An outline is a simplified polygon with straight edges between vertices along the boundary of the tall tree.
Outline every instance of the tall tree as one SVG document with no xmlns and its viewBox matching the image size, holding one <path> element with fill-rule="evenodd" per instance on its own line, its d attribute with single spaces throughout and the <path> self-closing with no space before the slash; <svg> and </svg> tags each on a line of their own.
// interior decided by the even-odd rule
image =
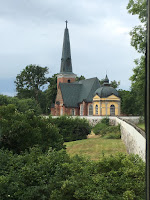
<svg viewBox="0 0 150 200">
<path fill-rule="evenodd" d="M 129 2 L 127 6 L 128 12 L 133 15 L 138 15 L 139 21 L 140 19 L 140 24 L 139 26 L 135 26 L 131 32 L 130 31 L 131 39 L 131 45 L 140 53 L 142 53 L 141 58 L 134 61 L 137 67 L 133 68 L 133 74 L 130 78 L 131 82 L 131 91 L 134 95 L 134 98 L 137 109 L 139 114 L 143 115 L 144 113 L 144 102 L 145 88 L 144 90 L 145 84 L 145 61 L 146 41 L 146 0 L 129 0 Z"/>
<path fill-rule="evenodd" d="M 15 83 L 16 84 L 17 96 L 20 98 L 31 98 L 31 97 L 35 98 L 38 103 L 39 101 L 39 95 L 41 91 L 41 87 L 45 87 L 43 86 L 47 83 L 47 79 L 45 75 L 48 73 L 48 69 L 49 68 L 45 67 L 44 68 L 37 65 L 28 65 L 21 73 L 17 75 Z"/>
<path fill-rule="evenodd" d="M 138 111 L 138 114 L 143 115 L 144 113 L 144 103 L 145 87 L 145 56 L 141 56 L 141 58 L 139 59 L 137 59 L 133 62 L 135 62 L 136 66 L 133 70 L 133 74 L 130 78 L 131 82 L 131 91 L 134 95 L 134 100 L 135 100 L 134 104 L 136 107 Z"/>
<path fill-rule="evenodd" d="M 140 24 L 140 25 L 134 27 L 132 31 L 130 32 L 131 38 L 131 45 L 140 53 L 145 53 L 146 49 L 146 0 L 129 0 L 127 7 L 128 12 L 133 15 L 138 15 L 138 17 L 141 23 Z"/>
<path fill-rule="evenodd" d="M 55 101 L 57 93 L 57 74 L 54 74 L 52 77 L 48 78 L 49 85 L 47 90 L 45 91 L 46 95 L 46 99 L 47 105 L 46 105 L 48 113 L 49 111 L 50 113 L 50 108 L 52 103 L 55 103 Z"/>
</svg>

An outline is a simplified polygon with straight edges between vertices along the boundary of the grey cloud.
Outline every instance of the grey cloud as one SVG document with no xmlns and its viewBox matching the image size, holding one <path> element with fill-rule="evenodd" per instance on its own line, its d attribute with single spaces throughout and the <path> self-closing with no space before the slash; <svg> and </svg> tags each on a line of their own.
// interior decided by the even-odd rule
<svg viewBox="0 0 150 200">
<path fill-rule="evenodd" d="M 60 68 L 61 53 L 63 38 L 63 33 L 65 26 L 65 19 L 69 21 L 69 26 L 73 67 L 74 73 L 85 75 L 87 78 L 97 76 L 101 79 L 104 78 L 106 71 L 110 72 L 110 79 L 122 80 L 126 81 L 128 88 L 129 84 L 128 78 L 132 75 L 133 61 L 138 55 L 131 50 L 130 42 L 127 31 L 124 30 L 130 30 L 137 21 L 136 17 L 127 14 L 126 6 L 129 0 L 117 0 L 64 0 L 0 0 L 0 34 L 1 46 L 4 47 L 0 49 L 0 65 L 1 71 L 0 78 L 4 77 L 15 77 L 27 64 L 38 64 L 42 66 L 49 66 L 50 75 L 58 72 Z M 123 71 L 128 71 L 130 72 L 126 75 L 120 73 Z M 116 76 L 117 72 L 119 72 L 119 78 Z M 117 30 L 123 30 L 122 32 L 117 32 Z M 124 86 L 125 84 L 120 83 Z"/>
</svg>

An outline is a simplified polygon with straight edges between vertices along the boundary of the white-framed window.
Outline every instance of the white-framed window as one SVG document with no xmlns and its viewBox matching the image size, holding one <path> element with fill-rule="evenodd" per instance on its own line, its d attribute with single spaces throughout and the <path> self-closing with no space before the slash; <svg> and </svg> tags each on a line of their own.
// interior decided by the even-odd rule
<svg viewBox="0 0 150 200">
<path fill-rule="evenodd" d="M 89 115 L 93 115 L 93 105 L 91 103 L 88 108 L 90 109 L 88 111 Z"/>
<path fill-rule="evenodd" d="M 81 103 L 80 108 L 80 114 L 82 117 L 83 113 L 83 105 Z"/>
<path fill-rule="evenodd" d="M 72 111 L 71 115 L 74 116 L 75 116 L 75 109 L 72 109 L 71 113 Z"/>
<path fill-rule="evenodd" d="M 96 105 L 95 108 L 95 114 L 98 115 L 98 105 Z"/>
<path fill-rule="evenodd" d="M 112 105 L 110 107 L 110 114 L 111 116 L 115 116 L 115 107 L 116 106 Z"/>
</svg>

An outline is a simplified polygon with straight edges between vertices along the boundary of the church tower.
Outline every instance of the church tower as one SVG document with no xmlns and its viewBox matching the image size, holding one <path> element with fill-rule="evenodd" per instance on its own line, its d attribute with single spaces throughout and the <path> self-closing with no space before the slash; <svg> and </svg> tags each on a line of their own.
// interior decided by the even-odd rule
<svg viewBox="0 0 150 200">
<path fill-rule="evenodd" d="M 63 83 L 70 83 L 75 82 L 76 75 L 73 73 L 72 68 L 71 54 L 70 45 L 69 35 L 69 31 L 67 27 L 67 23 L 68 23 L 66 20 L 66 27 L 64 33 L 64 38 L 63 43 L 62 54 L 61 63 L 60 72 L 57 76 L 57 89 L 58 87 L 60 82 Z"/>
</svg>

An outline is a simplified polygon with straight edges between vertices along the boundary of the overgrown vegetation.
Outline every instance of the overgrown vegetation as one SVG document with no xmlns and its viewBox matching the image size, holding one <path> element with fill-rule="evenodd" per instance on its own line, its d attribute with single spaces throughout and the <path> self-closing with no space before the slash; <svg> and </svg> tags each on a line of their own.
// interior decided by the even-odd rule
<svg viewBox="0 0 150 200">
<path fill-rule="evenodd" d="M 0 109 L 0 127 L 1 131 L 0 142 L 0 146 L 7 149 L 11 150 L 15 153 L 20 153 L 36 145 L 40 146 L 43 151 L 47 151 L 50 147 L 57 150 L 64 148 L 63 143 L 63 138 L 61 134 L 59 133 L 59 129 L 54 125 L 51 124 L 49 119 L 46 119 L 39 116 L 36 116 L 32 110 L 24 113 L 18 111 L 14 105 L 9 104 L 8 106 L 1 106 Z"/>
<path fill-rule="evenodd" d="M 38 145 L 41 147 L 44 152 L 50 147 L 57 150 L 64 148 L 63 143 L 65 141 L 70 141 L 79 140 L 87 138 L 87 135 L 91 133 L 91 128 L 88 121 L 84 119 L 75 118 L 75 119 L 65 116 L 58 118 L 53 118 L 51 117 L 47 118 L 35 115 L 34 111 L 30 110 L 22 112 L 19 112 L 13 104 L 8 104 L 10 105 L 0 107 L 0 126 L 1 132 L 0 143 L 1 147 L 7 148 L 12 151 L 16 153 L 27 150 L 31 147 Z"/>
<path fill-rule="evenodd" d="M 54 151 L 50 150 L 45 154 L 38 148 L 31 148 L 30 152 L 26 152 L 20 155 L 13 155 L 12 152 L 4 150 L 0 150 L 0 170 L 1 168 L 0 177 L 0 199 L 3 200 L 15 199 L 16 200 L 36 200 L 34 199 L 43 200 L 82 200 L 111 200 L 116 199 L 121 200 L 138 199 L 145 200 L 145 188 L 144 179 L 145 167 L 143 161 L 137 156 L 119 154 L 115 156 L 105 157 L 97 162 L 91 161 L 78 156 L 71 158 L 67 155 L 65 151 Z"/>
<path fill-rule="evenodd" d="M 60 132 L 61 136 L 62 135 L 65 142 L 79 140 L 88 138 L 87 137 L 87 135 L 91 133 L 91 127 L 89 123 L 86 119 L 77 118 L 73 118 L 68 116 L 60 116 L 62 117 L 54 118 L 50 118 L 51 123 L 55 125 L 59 128 Z"/>
<path fill-rule="evenodd" d="M 145 195 L 144 191 L 145 187 L 144 180 L 145 167 L 143 162 L 138 156 L 119 154 L 118 155 L 105 157 L 103 152 L 103 158 L 97 162 L 89 160 L 80 156 L 70 157 L 67 154 L 63 144 L 63 137 L 67 140 L 76 140 L 86 138 L 92 129 L 86 120 L 77 118 L 63 117 L 53 119 L 52 117 L 47 118 L 38 116 L 31 110 L 23 112 L 19 112 L 14 105 L 10 104 L 9 105 L 0 107 L 0 143 L 1 147 L 0 152 L 0 199 L 5 200 L 13 199 L 18 200 L 34 200 L 36 199 L 41 200 L 45 199 L 46 200 L 95 200 L 116 199 L 120 200 L 135 199 L 144 199 Z M 102 122 L 109 128 L 108 119 L 104 119 Z M 89 148 L 91 148 L 89 143 Z"/>
<path fill-rule="evenodd" d="M 100 122 L 96 124 L 92 130 L 93 130 L 93 131 L 96 135 L 100 135 L 106 139 L 120 139 L 121 137 L 120 129 L 120 125 L 114 126 L 110 125 L 109 122 L 109 118 L 103 118 Z"/>
</svg>

